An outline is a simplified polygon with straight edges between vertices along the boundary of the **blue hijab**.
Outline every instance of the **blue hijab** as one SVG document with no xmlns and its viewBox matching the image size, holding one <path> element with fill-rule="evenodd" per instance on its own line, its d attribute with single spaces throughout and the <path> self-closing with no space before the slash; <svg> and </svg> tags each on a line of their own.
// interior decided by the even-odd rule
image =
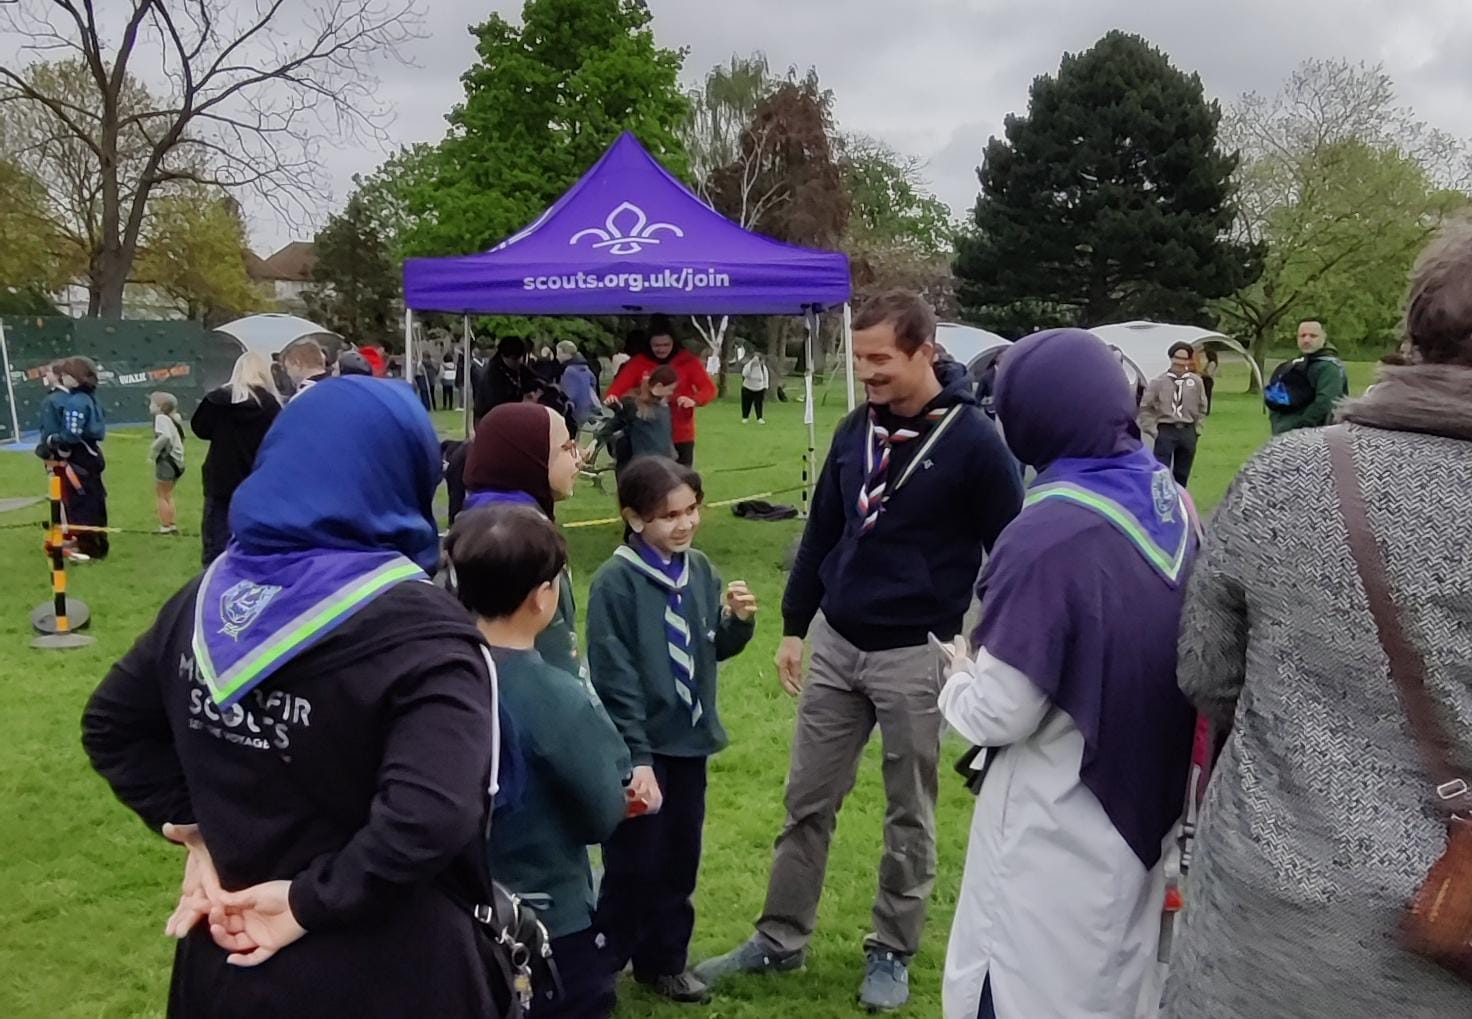
<svg viewBox="0 0 1472 1019">
<path fill-rule="evenodd" d="M 442 471 L 437 437 L 426 413 L 408 385 L 362 377 L 325 380 L 292 400 L 276 419 L 258 454 L 255 469 L 235 493 L 229 517 L 235 540 L 204 576 L 196 600 L 195 659 L 216 703 L 230 707 L 284 665 L 321 641 L 379 595 L 402 582 L 427 580 L 440 555 L 431 502 Z"/>
</svg>

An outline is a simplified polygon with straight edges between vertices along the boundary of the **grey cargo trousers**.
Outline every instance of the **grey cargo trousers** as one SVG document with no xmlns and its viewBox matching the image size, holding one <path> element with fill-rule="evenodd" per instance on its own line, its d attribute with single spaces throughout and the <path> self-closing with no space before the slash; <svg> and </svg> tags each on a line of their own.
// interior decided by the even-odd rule
<svg viewBox="0 0 1472 1019">
<path fill-rule="evenodd" d="M 871 950 L 890 951 L 908 960 L 918 949 L 936 869 L 935 813 L 941 722 L 938 701 L 941 677 L 936 655 L 928 646 L 865 653 L 844 639 L 819 616 L 810 630 L 810 664 L 799 704 L 785 797 L 787 818 L 776 843 L 765 907 L 756 929 L 783 956 L 804 949 L 813 935 L 838 810 L 854 784 L 861 755 L 877 721 L 883 744 L 883 779 L 887 801 L 883 851 L 873 912 L 873 931 L 864 943 Z"/>
</svg>

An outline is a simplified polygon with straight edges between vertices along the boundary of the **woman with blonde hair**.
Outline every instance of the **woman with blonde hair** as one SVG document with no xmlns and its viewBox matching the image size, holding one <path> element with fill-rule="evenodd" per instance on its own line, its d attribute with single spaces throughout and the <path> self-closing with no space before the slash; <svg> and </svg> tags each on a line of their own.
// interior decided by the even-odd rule
<svg viewBox="0 0 1472 1019">
<path fill-rule="evenodd" d="M 1406 946 L 1401 923 L 1432 872 L 1450 862 L 1448 813 L 1472 810 L 1465 791 L 1472 776 L 1472 531 L 1466 511 L 1472 492 L 1472 226 L 1461 222 L 1431 244 L 1413 270 L 1405 314 L 1407 364 L 1383 366 L 1374 390 L 1339 407 L 1340 427 L 1293 430 L 1274 440 L 1245 465 L 1212 518 L 1202 556 L 1189 585 L 1180 640 L 1179 683 L 1200 709 L 1230 729 L 1208 790 L 1167 990 L 1165 1014 L 1173 1019 L 1297 1016 L 1421 1019 L 1472 1015 L 1472 982 Z M 1431 755 L 1459 774 L 1452 782 L 1434 773 Z M 1459 889 L 1454 879 L 1444 902 L 1455 921 Z"/>
<path fill-rule="evenodd" d="M 237 359 L 229 383 L 207 394 L 193 415 L 191 426 L 195 436 L 211 444 L 203 465 L 204 508 L 202 528 L 203 564 L 207 566 L 223 552 L 230 539 L 229 506 L 234 492 L 251 472 L 260 446 L 281 405 L 272 379 L 270 362 L 260 353 L 246 352 Z"/>
</svg>

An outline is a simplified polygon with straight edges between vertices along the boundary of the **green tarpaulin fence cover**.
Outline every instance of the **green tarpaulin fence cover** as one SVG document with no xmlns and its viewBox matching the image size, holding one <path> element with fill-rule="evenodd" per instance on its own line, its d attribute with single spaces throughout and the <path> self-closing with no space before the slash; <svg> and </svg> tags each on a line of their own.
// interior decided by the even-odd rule
<svg viewBox="0 0 1472 1019">
<path fill-rule="evenodd" d="M 147 422 L 148 394 L 159 390 L 174 394 L 186 419 L 209 390 L 226 382 L 241 348 L 235 340 L 190 321 L 140 321 L 7 316 L 0 320 L 3 325 L 4 358 L 9 368 L 8 386 L 0 387 L 0 442 L 16 442 L 15 426 L 24 437 L 35 431 L 45 391 L 41 378 L 47 364 L 65 356 L 82 355 L 90 358 L 98 365 L 99 381 L 97 396 L 109 423 Z"/>
</svg>

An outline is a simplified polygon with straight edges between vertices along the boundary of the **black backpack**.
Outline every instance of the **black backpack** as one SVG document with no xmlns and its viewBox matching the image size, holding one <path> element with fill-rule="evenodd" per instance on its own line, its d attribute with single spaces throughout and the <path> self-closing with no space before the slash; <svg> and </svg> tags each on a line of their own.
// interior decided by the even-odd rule
<svg viewBox="0 0 1472 1019">
<path fill-rule="evenodd" d="M 1286 413 L 1301 411 L 1309 406 L 1315 398 L 1316 392 L 1310 369 L 1310 358 L 1300 357 L 1281 364 L 1276 368 L 1263 392 L 1264 401 L 1269 410 Z"/>
</svg>

